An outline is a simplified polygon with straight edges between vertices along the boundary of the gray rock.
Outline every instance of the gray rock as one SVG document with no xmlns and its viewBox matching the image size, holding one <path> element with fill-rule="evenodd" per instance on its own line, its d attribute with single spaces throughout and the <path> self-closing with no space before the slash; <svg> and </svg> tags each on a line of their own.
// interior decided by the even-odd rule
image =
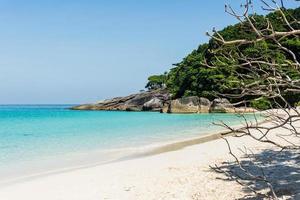
<svg viewBox="0 0 300 200">
<path fill-rule="evenodd" d="M 171 101 L 169 107 L 169 113 L 198 113 L 199 107 L 199 97 L 193 96 L 189 97 L 185 97 L 174 100 Z"/>
<path fill-rule="evenodd" d="M 200 97 L 199 100 L 199 108 L 198 112 L 201 113 L 208 113 L 210 109 L 211 103 L 207 98 Z"/>
<path fill-rule="evenodd" d="M 144 102 L 143 109 L 145 111 L 160 111 L 163 107 L 163 100 L 162 100 L 157 97 L 155 97 L 149 101 L 145 103 Z"/>
<path fill-rule="evenodd" d="M 79 110 L 109 110 L 132 111 L 160 111 L 166 113 L 206 113 L 210 112 L 215 113 L 239 113 L 256 112 L 256 110 L 252 108 L 248 108 L 242 107 L 235 108 L 227 99 L 221 98 L 217 98 L 211 103 L 208 99 L 200 97 L 195 96 L 185 97 L 174 100 L 170 100 L 171 96 L 166 90 L 157 90 L 153 91 L 149 91 L 131 95 L 123 97 L 118 97 L 111 99 L 100 101 L 94 104 L 87 104 L 76 106 L 70 109 Z"/>
<path fill-rule="evenodd" d="M 170 106 L 170 101 L 166 101 L 168 102 L 165 102 L 161 110 L 161 113 L 170 113 L 170 109 L 171 111 Z"/>
<path fill-rule="evenodd" d="M 235 108 L 234 109 L 235 113 L 252 113 L 257 112 L 259 111 L 254 108 L 250 107 L 237 107 Z"/>
<path fill-rule="evenodd" d="M 223 98 L 216 98 L 218 99 L 214 99 L 212 103 L 209 111 L 213 113 L 235 113 L 235 109 L 234 107 L 227 99 Z"/>
<path fill-rule="evenodd" d="M 158 98 L 164 102 L 164 101 L 168 100 L 169 96 L 168 92 L 165 90 L 152 90 L 154 91 L 150 91 L 138 93 L 123 97 L 117 97 L 115 98 L 102 101 L 98 101 L 97 103 L 93 104 L 88 104 L 76 106 L 71 108 L 71 109 L 76 110 L 110 110 L 131 111 L 142 111 L 145 103 L 148 102 L 154 98 Z M 160 109 L 154 109 L 158 111 L 162 108 L 162 104 Z"/>
<path fill-rule="evenodd" d="M 209 112 L 210 105 L 210 101 L 208 99 L 204 98 L 200 98 L 196 96 L 191 96 L 189 97 L 185 97 L 174 100 L 171 101 L 170 104 L 166 105 L 163 109 L 164 112 L 173 113 L 205 113 Z"/>
</svg>

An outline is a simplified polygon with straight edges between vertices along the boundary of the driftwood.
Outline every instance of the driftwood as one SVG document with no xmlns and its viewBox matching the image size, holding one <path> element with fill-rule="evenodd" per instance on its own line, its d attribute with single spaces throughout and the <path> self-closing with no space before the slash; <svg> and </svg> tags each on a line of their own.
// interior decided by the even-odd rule
<svg viewBox="0 0 300 200">
<path fill-rule="evenodd" d="M 273 111 L 267 113 L 267 117 L 272 122 L 260 124 L 257 117 L 251 121 L 241 114 L 245 126 L 242 128 L 234 128 L 222 122 L 216 124 L 225 128 L 236 137 L 242 137 L 246 136 L 250 137 L 256 141 L 273 145 L 277 150 L 267 159 L 263 160 L 258 163 L 254 154 L 247 147 L 243 150 L 244 158 L 248 160 L 247 166 L 243 160 L 234 154 L 229 141 L 224 137 L 234 161 L 235 167 L 227 167 L 216 165 L 211 167 L 216 171 L 224 174 L 254 193 L 257 197 L 274 199 L 278 199 L 281 195 L 274 184 L 274 180 L 268 180 L 268 176 L 264 172 L 265 168 L 259 167 L 273 160 L 282 152 L 291 152 L 296 155 L 300 155 L 300 135 L 299 131 L 300 117 L 300 113 L 296 106 L 289 103 L 284 95 L 288 92 L 294 95 L 300 95 L 300 80 L 293 79 L 280 67 L 292 67 L 299 73 L 300 64 L 299 63 L 299 52 L 295 52 L 281 44 L 282 40 L 287 37 L 299 40 L 300 34 L 300 30 L 294 27 L 299 27 L 300 22 L 291 16 L 287 17 L 286 14 L 283 1 L 277 2 L 274 0 L 261 0 L 262 5 L 262 9 L 273 12 L 277 12 L 281 17 L 282 22 L 287 27 L 287 31 L 281 32 L 274 30 L 272 23 L 266 18 L 264 19 L 267 25 L 264 29 L 259 29 L 251 12 L 253 7 L 251 0 L 246 0 L 246 3 L 242 6 L 244 10 L 240 15 L 229 5 L 225 6 L 225 11 L 242 23 L 247 23 L 256 37 L 250 40 L 246 39 L 242 39 L 226 41 L 218 31 L 214 30 L 206 34 L 220 44 L 220 50 L 225 47 L 231 46 L 239 52 L 237 68 L 249 71 L 248 74 L 237 72 L 236 76 L 240 79 L 243 84 L 235 89 L 242 92 L 238 94 L 219 94 L 220 96 L 225 97 L 241 99 L 250 96 L 260 98 L 264 97 L 272 101 L 274 107 Z M 265 58 L 263 55 L 259 57 L 248 57 L 238 50 L 245 44 L 252 44 L 261 42 L 262 41 L 270 41 L 278 49 L 288 54 L 289 58 L 283 63 L 276 63 L 275 59 Z M 270 192 L 262 193 L 255 185 L 263 183 Z M 228 59 L 238 59 L 229 52 L 222 55 Z M 242 81 L 250 78 L 254 80 L 250 84 Z M 292 154 L 286 154 L 285 159 L 292 160 Z M 280 134 L 279 130 L 287 130 L 288 134 Z M 248 163 L 257 169 L 259 170 L 251 170 Z M 204 66 L 210 67 L 218 67 L 216 66 L 211 66 L 204 62 Z M 241 104 L 248 103 L 242 100 Z"/>
</svg>

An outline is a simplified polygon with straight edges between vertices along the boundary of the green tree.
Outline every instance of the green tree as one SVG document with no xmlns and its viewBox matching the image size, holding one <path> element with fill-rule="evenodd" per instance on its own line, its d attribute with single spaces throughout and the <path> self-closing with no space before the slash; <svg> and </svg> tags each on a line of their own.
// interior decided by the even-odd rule
<svg viewBox="0 0 300 200">
<path fill-rule="evenodd" d="M 290 65 L 286 65 L 287 61 L 293 59 L 291 55 L 282 49 L 279 49 L 275 42 L 271 39 L 265 40 L 260 42 L 243 44 L 238 47 L 235 45 L 223 45 L 213 37 L 208 43 L 200 45 L 198 49 L 194 50 L 179 63 L 175 64 L 173 68 L 168 73 L 161 76 L 158 75 L 149 77 L 149 81 L 146 88 L 158 88 L 166 84 L 167 89 L 172 93 L 174 98 L 178 98 L 184 96 L 196 95 L 206 97 L 212 100 L 217 95 L 227 93 L 233 94 L 242 92 L 238 89 L 240 84 L 245 83 L 251 83 L 257 81 L 251 76 L 251 71 L 236 66 L 244 62 L 241 58 L 259 58 L 263 55 L 265 60 L 278 63 L 280 68 L 286 72 L 292 79 L 298 79 L 300 76 L 299 70 Z M 251 25 L 247 21 L 229 26 L 218 32 L 226 41 L 241 39 L 252 40 L 256 38 L 255 32 L 251 31 Z M 268 25 L 267 18 L 272 25 L 275 31 L 287 31 L 288 27 L 284 22 L 279 12 L 272 12 L 266 16 L 256 15 L 251 16 L 256 26 L 260 30 L 265 29 Z M 280 40 L 282 45 L 296 53 L 295 57 L 300 58 L 300 42 L 299 38 L 291 37 L 285 37 Z M 292 21 L 292 16 L 298 20 L 300 19 L 300 8 L 294 9 L 284 10 L 288 19 Z M 259 98 L 258 96 L 246 96 L 241 99 L 229 98 L 230 102 L 235 102 L 245 100 L 249 102 L 254 99 Z M 285 96 L 292 104 L 299 101 L 300 97 L 286 93 Z M 299 28 L 300 24 L 293 24 L 294 28 Z M 245 74 L 242 78 L 236 74 Z M 250 78 L 246 77 L 248 73 Z"/>
<path fill-rule="evenodd" d="M 159 89 L 161 89 L 165 87 L 165 85 L 167 77 L 167 73 L 166 73 L 162 75 L 153 75 L 148 78 L 148 82 L 145 87 L 146 88 L 150 90 Z"/>
</svg>

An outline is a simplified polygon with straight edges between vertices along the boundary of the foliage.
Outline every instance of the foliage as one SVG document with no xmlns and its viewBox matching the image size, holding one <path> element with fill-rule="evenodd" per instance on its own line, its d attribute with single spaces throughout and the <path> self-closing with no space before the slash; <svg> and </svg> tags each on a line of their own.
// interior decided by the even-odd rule
<svg viewBox="0 0 300 200">
<path fill-rule="evenodd" d="M 162 75 L 153 75 L 148 78 L 148 82 L 146 86 L 145 87 L 150 90 L 159 89 L 165 87 L 166 79 L 166 73 Z"/>
<path fill-rule="evenodd" d="M 250 44 L 244 44 L 238 48 L 235 45 L 223 46 L 213 38 L 208 43 L 200 45 L 197 49 L 193 51 L 179 63 L 175 64 L 173 68 L 166 74 L 161 77 L 164 81 L 154 81 L 161 78 L 151 76 L 147 85 L 149 89 L 154 85 L 158 84 L 160 87 L 164 82 L 168 90 L 172 93 L 174 98 L 185 96 L 195 95 L 205 97 L 211 100 L 218 94 L 240 94 L 239 85 L 245 83 L 251 83 L 256 82 L 252 75 L 248 80 L 243 77 L 243 82 L 237 74 L 251 74 L 251 71 L 246 69 L 242 70 L 236 66 L 240 64 L 242 56 L 254 58 L 260 58 L 263 56 L 265 60 L 278 63 L 280 69 L 284 71 L 293 79 L 300 79 L 300 74 L 299 70 L 295 70 L 293 66 L 285 64 L 292 60 L 292 56 L 282 49 L 279 49 L 272 39 Z M 251 28 L 249 22 L 244 22 L 228 26 L 219 32 L 226 41 L 240 39 L 246 39 L 250 40 L 256 37 Z M 252 15 L 256 26 L 261 30 L 267 27 L 267 23 L 266 19 L 270 20 L 273 26 L 276 31 L 286 31 L 287 28 L 280 14 L 276 12 L 271 12 L 266 17 L 259 15 Z M 296 52 L 296 57 L 300 59 L 300 42 L 299 38 L 291 37 L 286 37 L 281 40 L 282 45 Z M 300 18 L 300 8 L 285 10 L 287 16 L 294 16 L 298 21 Z M 228 99 L 232 102 L 237 102 L 243 100 L 251 101 L 259 96 L 247 96 L 242 99 Z M 299 97 L 297 97 L 286 94 L 287 99 L 293 104 L 299 101 Z M 261 101 L 259 102 L 253 101 L 255 105 L 262 106 L 267 106 Z M 294 24 L 295 28 L 299 28 L 300 24 Z"/>
<path fill-rule="evenodd" d="M 266 110 L 271 108 L 271 103 L 267 98 L 263 97 L 262 98 L 256 99 L 250 101 L 250 106 L 259 110 Z"/>
</svg>

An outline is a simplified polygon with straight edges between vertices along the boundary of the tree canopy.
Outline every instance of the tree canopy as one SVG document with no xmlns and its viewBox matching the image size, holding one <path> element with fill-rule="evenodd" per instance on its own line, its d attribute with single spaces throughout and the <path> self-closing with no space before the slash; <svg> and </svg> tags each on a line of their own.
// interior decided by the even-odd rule
<svg viewBox="0 0 300 200">
<path fill-rule="evenodd" d="M 146 86 L 145 87 L 150 90 L 160 89 L 164 88 L 166 83 L 167 77 L 167 73 L 166 73 L 162 75 L 153 75 L 149 77 L 148 78 L 148 82 Z"/>
<path fill-rule="evenodd" d="M 247 74 L 252 72 L 246 69 L 241 70 L 241 67 L 235 67 L 243 62 L 242 57 L 259 58 L 263 56 L 265 60 L 279 64 L 278 67 L 285 71 L 293 79 L 299 79 L 300 75 L 299 70 L 288 64 L 288 61 L 293 59 L 290 54 L 283 49 L 279 49 L 272 39 L 265 40 L 253 43 L 241 44 L 237 47 L 235 44 L 223 46 L 220 42 L 213 37 L 208 43 L 202 44 L 183 59 L 180 63 L 174 64 L 174 67 L 166 74 L 162 75 L 150 76 L 149 81 L 146 87 L 151 89 L 153 87 L 162 86 L 164 83 L 175 99 L 184 96 L 192 96 L 192 95 L 204 97 L 211 99 L 215 98 L 218 94 L 233 93 L 239 93 L 238 87 L 241 83 L 240 78 L 237 74 Z M 226 41 L 242 39 L 252 40 L 256 38 L 251 28 L 249 23 L 245 21 L 237 24 L 228 26 L 222 30 L 214 34 L 220 34 Z M 279 31 L 286 31 L 288 28 L 280 14 L 276 12 L 272 12 L 265 16 L 259 15 L 253 15 L 251 16 L 257 27 L 262 30 L 268 26 L 268 19 L 273 26 L 274 30 Z M 282 46 L 292 50 L 297 58 L 300 59 L 300 39 L 297 37 L 284 37 L 280 39 Z M 288 19 L 294 16 L 299 22 L 300 16 L 300 8 L 290 9 L 284 11 Z M 299 101 L 300 97 L 291 95 L 287 93 L 286 96 L 291 103 L 295 103 Z M 252 76 L 246 82 L 250 83 L 255 81 Z M 299 29 L 300 24 L 292 24 L 295 28 Z M 241 99 L 228 99 L 232 102 L 237 101 Z M 257 97 L 242 97 L 249 99 Z"/>
</svg>

